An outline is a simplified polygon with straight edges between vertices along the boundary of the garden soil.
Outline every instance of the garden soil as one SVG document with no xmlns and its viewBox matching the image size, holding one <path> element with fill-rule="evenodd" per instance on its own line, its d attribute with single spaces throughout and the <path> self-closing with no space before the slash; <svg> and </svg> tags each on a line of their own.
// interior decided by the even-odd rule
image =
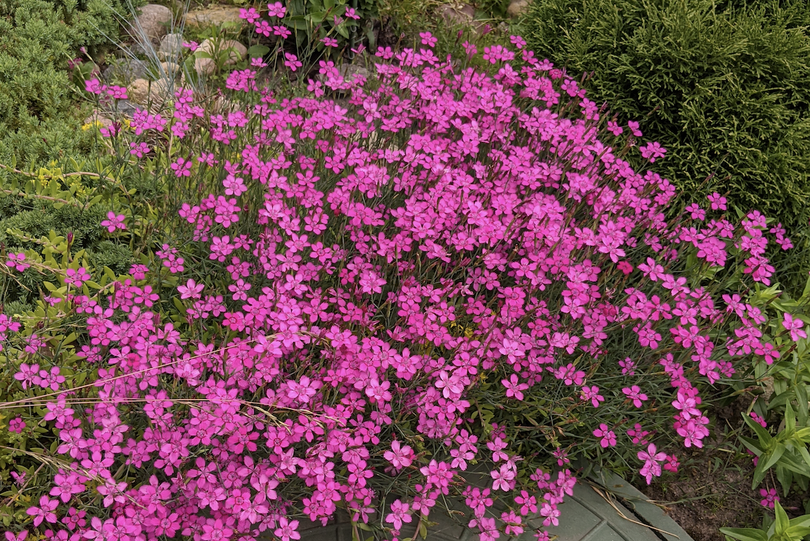
<svg viewBox="0 0 810 541">
<path fill-rule="evenodd" d="M 765 512 L 773 519 L 773 510 L 766 510 L 760 503 L 759 488 L 778 488 L 782 504 L 791 518 L 804 514 L 803 504 L 807 496 L 794 488 L 786 499 L 774 475 L 769 475 L 758 489 L 751 490 L 751 481 L 755 465 L 744 449 L 738 448 L 739 442 L 731 432 L 739 430 L 743 424 L 742 413 L 750 402 L 750 396 L 729 406 L 710 409 L 709 417 L 717 420 L 711 428 L 715 440 L 706 446 L 715 449 L 669 449 L 678 454 L 681 464 L 678 474 L 660 478 L 650 486 L 645 485 L 643 479 L 634 479 L 635 486 L 657 504 L 696 541 L 725 541 L 725 536 L 718 531 L 723 527 L 739 528 L 761 527 Z M 718 423 L 726 427 L 725 434 Z"/>
</svg>

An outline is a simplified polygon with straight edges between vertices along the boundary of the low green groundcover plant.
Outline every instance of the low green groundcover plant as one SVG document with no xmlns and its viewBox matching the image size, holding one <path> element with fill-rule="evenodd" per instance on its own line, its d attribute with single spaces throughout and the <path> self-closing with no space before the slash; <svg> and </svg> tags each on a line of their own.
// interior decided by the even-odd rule
<svg viewBox="0 0 810 541">
<path fill-rule="evenodd" d="M 710 425 L 702 395 L 782 358 L 773 336 L 777 332 L 784 351 L 807 340 L 800 317 L 774 315 L 745 302 L 743 295 L 776 279 L 764 254 L 770 242 L 789 247 L 783 228 L 755 210 L 736 221 L 719 193 L 691 204 L 668 220 L 677 189 L 657 173 L 635 171 L 626 159 L 637 154 L 657 164 L 667 150 L 642 139 L 635 122 L 622 128 L 604 116 L 573 79 L 527 50 L 522 39 L 482 50 L 489 73 L 468 66 L 477 49 L 465 41 L 459 60 L 436 58 L 433 35 L 424 34 L 418 49 L 378 49 L 375 77 L 346 76 L 326 60 L 303 98 L 281 99 L 257 84 L 255 68 L 233 71 L 217 101 L 205 102 L 181 88 L 166 111 L 138 111 L 129 126 L 119 123 L 101 130 L 110 151 L 124 161 L 131 176 L 158 187 L 152 199 L 110 186 L 105 199 L 111 207 L 100 222 L 110 243 L 128 246 L 139 258 L 124 274 L 94 265 L 60 236 L 39 239 L 44 249 L 4 253 L 3 278 L 9 284 L 28 271 L 42 274 L 44 288 L 33 312 L 1 315 L 3 388 L 8 390 L 0 459 L 14 465 L 2 509 L 8 540 L 34 539 L 253 539 L 262 531 L 284 541 L 296 539 L 300 517 L 324 522 L 340 508 L 350 512 L 357 539 L 361 530 L 397 540 L 408 523 L 420 533 L 452 494 L 467 502 L 463 523 L 478 530 L 483 541 L 521 534 L 536 513 L 546 527 L 559 523 L 559 505 L 591 464 L 652 479 L 679 467 L 679 456 L 659 449 L 703 447 Z M 86 89 L 97 97 L 123 98 L 126 91 L 89 80 Z M 470 485 L 463 476 L 474 465 L 491 478 L 489 489 Z"/>
<path fill-rule="evenodd" d="M 86 156 L 93 150 L 93 136 L 80 130 L 82 118 L 78 93 L 71 82 L 70 68 L 77 68 L 88 61 L 88 54 L 94 58 L 119 35 L 119 18 L 129 12 L 128 6 L 139 7 L 144 0 L 4 0 L 0 5 L 0 160 L 7 164 L 15 156 L 21 164 L 40 163 L 53 159 Z"/>
<path fill-rule="evenodd" d="M 803 0 L 723 1 L 713 0 L 537 0 L 532 3 L 523 31 L 530 48 L 539 56 L 567 68 L 572 75 L 592 74 L 587 85 L 590 98 L 600 106 L 604 101 L 621 120 L 642 120 L 644 134 L 669 149 L 668 160 L 657 170 L 685 193 L 706 194 L 717 191 L 728 196 L 729 204 L 744 209 L 757 208 L 785 224 L 790 235 L 807 225 L 810 206 L 810 33 L 810 4 Z"/>
</svg>

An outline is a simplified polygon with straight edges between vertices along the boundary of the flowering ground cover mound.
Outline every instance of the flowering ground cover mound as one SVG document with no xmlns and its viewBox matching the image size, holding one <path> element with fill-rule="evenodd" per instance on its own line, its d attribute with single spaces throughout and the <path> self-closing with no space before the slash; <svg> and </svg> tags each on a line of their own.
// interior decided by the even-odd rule
<svg viewBox="0 0 810 541">
<path fill-rule="evenodd" d="M 324 61 L 306 96 L 283 100 L 257 85 L 253 68 L 233 72 L 215 108 L 182 88 L 166 112 L 137 111 L 128 129 L 117 123 L 102 133 L 133 175 L 151 176 L 164 193 L 148 201 L 125 191 L 101 224 L 114 242 L 128 242 L 141 259 L 124 275 L 93 268 L 67 249 L 61 264 L 30 251 L 6 256 L 7 280 L 31 268 L 51 278 L 37 312 L 0 321 L 9 386 L 17 395 L 3 407 L 11 432 L 4 437 L 20 458 L 8 537 L 135 540 L 186 537 L 198 540 L 251 539 L 263 531 L 285 541 L 296 538 L 299 518 L 325 521 L 340 508 L 351 513 L 356 529 L 398 539 L 403 524 L 427 525 L 449 495 L 460 495 L 470 508 L 462 520 L 487 540 L 523 533 L 529 513 L 540 513 L 546 525 L 558 523 L 560 503 L 593 464 L 641 475 L 647 482 L 679 466 L 678 454 L 659 451 L 667 444 L 701 448 L 709 430 L 700 392 L 780 358 L 766 330 L 767 315 L 737 294 L 771 282 L 773 270 L 763 255 L 770 238 L 787 248 L 783 229 L 755 211 L 732 223 L 720 194 L 690 205 L 673 221 L 664 218 L 676 189 L 654 172 L 636 173 L 624 158 L 632 151 L 656 163 L 667 151 L 654 142 L 642 143 L 639 124 L 616 125 L 588 98 L 574 80 L 524 49 L 523 39 L 513 37 L 514 48 L 486 47 L 482 56 L 491 73 L 466 66 L 478 52 L 467 42 L 460 61 L 435 56 L 432 35 L 423 35 L 423 48 L 377 51 L 376 77 L 344 77 L 337 66 Z M 473 465 L 485 466 L 492 480 L 490 488 L 468 486 L 460 475 Z M 795 341 L 806 338 L 800 318 L 776 322 Z M 117 96 L 120 90 L 89 82 L 92 94 Z M 507 503 L 507 511 L 493 512 L 495 499 Z"/>
</svg>

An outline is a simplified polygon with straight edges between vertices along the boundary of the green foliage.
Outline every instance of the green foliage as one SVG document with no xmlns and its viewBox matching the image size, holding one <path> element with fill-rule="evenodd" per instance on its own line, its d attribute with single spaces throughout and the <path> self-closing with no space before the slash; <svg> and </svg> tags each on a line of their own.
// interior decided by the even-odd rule
<svg viewBox="0 0 810 541">
<path fill-rule="evenodd" d="M 793 299 L 775 286 L 755 289 L 748 297 L 748 302 L 762 311 L 777 316 L 770 319 L 769 332 L 764 336 L 775 345 L 781 356 L 772 364 L 759 363 L 753 366 L 753 375 L 765 389 L 766 395 L 752 406 L 753 412 L 770 422 L 770 430 L 761 426 L 748 416 L 745 420 L 749 428 L 750 437 L 740 436 L 742 443 L 759 458 L 753 480 L 753 487 L 757 487 L 771 470 L 780 484 L 784 494 L 788 494 L 795 483 L 804 492 L 810 487 L 810 453 L 807 448 L 810 441 L 810 412 L 808 408 L 808 396 L 810 392 L 810 351 L 807 337 L 794 342 L 784 327 L 784 314 L 788 313 L 801 320 L 805 326 L 810 319 L 805 315 L 810 304 L 810 279 L 808 279 L 802 297 Z"/>
<path fill-rule="evenodd" d="M 134 258 L 131 250 L 127 246 L 107 240 L 99 243 L 89 255 L 91 262 L 95 267 L 100 268 L 108 267 L 114 272 L 119 275 L 128 273 L 130 267 L 134 262 Z"/>
<path fill-rule="evenodd" d="M 91 152 L 93 139 L 92 134 L 80 131 L 82 112 L 76 105 L 68 70 L 69 62 L 77 58 L 88 60 L 79 50 L 84 46 L 92 57 L 119 34 L 116 13 L 126 13 L 124 0 L 4 0 L 0 5 L 0 162 L 8 163 L 13 155 L 25 163 L 42 162 L 64 156 Z M 136 1 L 136 5 L 141 5 L 144 1 Z"/>
<path fill-rule="evenodd" d="M 507 10 L 509 6 L 509 0 L 479 0 L 476 4 L 477 8 L 488 16 L 490 17 L 503 19 L 507 17 Z"/>
<path fill-rule="evenodd" d="M 42 294 L 48 294 L 47 281 L 53 281 L 50 269 L 55 263 L 46 263 L 49 257 L 54 260 L 68 253 L 68 263 L 81 257 L 100 269 L 107 267 L 119 274 L 125 274 L 134 261 L 135 256 L 128 242 L 120 241 L 131 236 L 125 232 L 111 236 L 101 224 L 110 210 L 120 212 L 136 189 L 115 181 L 108 173 L 80 172 L 82 165 L 91 165 L 74 161 L 69 165 L 74 172 L 67 172 L 52 162 L 48 168 L 40 168 L 37 172 L 11 171 L 0 167 L 0 189 L 5 195 L 0 198 L 0 253 L 5 254 L 22 252 L 35 261 L 46 261 L 45 267 L 32 266 L 12 279 L 0 276 L 0 282 L 7 313 L 20 313 L 31 310 Z M 146 187 L 149 182 L 139 179 L 135 184 Z M 20 312 L 8 312 L 13 309 Z"/>
<path fill-rule="evenodd" d="M 720 531 L 727 536 L 727 539 L 735 539 L 741 541 L 800 541 L 806 538 L 810 533 L 810 515 L 804 515 L 793 519 L 789 519 L 788 515 L 777 501 L 775 504 L 775 520 L 768 526 L 760 529 L 750 528 L 721 528 Z"/>
<path fill-rule="evenodd" d="M 293 0 L 286 3 L 288 11 L 284 19 L 284 24 L 292 30 L 297 49 L 297 54 L 303 58 L 305 64 L 313 63 L 315 59 L 335 53 L 320 40 L 328 37 L 338 41 L 337 51 L 348 53 L 350 49 L 356 47 L 364 38 L 362 24 L 374 14 L 375 6 L 372 1 L 359 3 L 348 0 Z M 357 20 L 344 16 L 348 8 L 354 8 L 361 19 Z"/>
<path fill-rule="evenodd" d="M 691 195 L 728 191 L 730 203 L 745 209 L 756 208 L 784 223 L 791 234 L 810 217 L 810 39 L 806 26 L 810 20 L 810 12 L 804 0 L 730 1 L 719 4 L 714 0 L 535 0 L 525 23 L 524 36 L 538 56 L 576 73 L 594 72 L 587 86 L 590 98 L 598 103 L 607 102 L 620 121 L 639 120 L 645 137 L 659 141 L 669 152 L 656 170 Z"/>
</svg>

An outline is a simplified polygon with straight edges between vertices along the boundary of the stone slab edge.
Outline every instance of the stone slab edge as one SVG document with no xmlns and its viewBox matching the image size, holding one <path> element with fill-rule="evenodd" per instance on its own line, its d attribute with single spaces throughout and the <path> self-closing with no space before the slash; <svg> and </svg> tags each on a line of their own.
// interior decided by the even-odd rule
<svg viewBox="0 0 810 541">
<path fill-rule="evenodd" d="M 594 474 L 592 478 L 608 492 L 621 499 L 624 506 L 631 510 L 641 521 L 652 527 L 651 530 L 660 538 L 665 541 L 694 541 L 680 526 L 659 507 L 651 502 L 646 496 L 617 475 L 603 471 Z"/>
</svg>

